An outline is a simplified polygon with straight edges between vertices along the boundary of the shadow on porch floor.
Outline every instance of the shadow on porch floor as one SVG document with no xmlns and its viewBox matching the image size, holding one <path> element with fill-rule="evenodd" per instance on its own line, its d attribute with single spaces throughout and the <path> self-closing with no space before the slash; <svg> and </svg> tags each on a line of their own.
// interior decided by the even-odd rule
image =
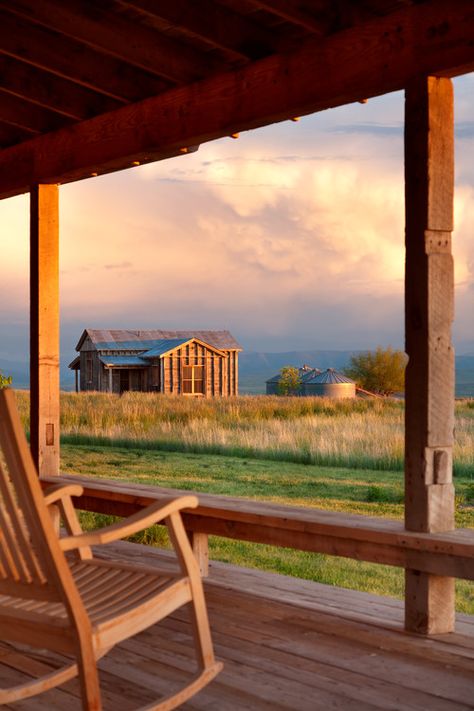
<svg viewBox="0 0 474 711">
<path fill-rule="evenodd" d="M 205 586 L 216 654 L 226 665 L 219 677 L 184 706 L 183 710 L 210 711 L 273 710 L 314 711 L 318 709 L 412 709 L 436 711 L 474 709 L 474 617 L 458 615 L 456 634 L 427 639 L 403 632 L 403 607 L 400 601 L 213 562 Z M 116 647 L 100 663 L 104 711 L 128 711 L 150 702 L 184 684 L 193 669 L 187 611 L 183 609 L 166 620 Z M 24 674 L 38 675 L 61 659 L 45 652 L 27 656 L 0 642 L 0 685 L 20 681 Z M 80 708 L 78 684 L 75 680 L 39 697 L 13 704 L 7 708 L 29 711 L 49 710 L 74 711 Z M 124 542 L 100 548 L 100 555 L 170 566 L 170 553 Z"/>
</svg>

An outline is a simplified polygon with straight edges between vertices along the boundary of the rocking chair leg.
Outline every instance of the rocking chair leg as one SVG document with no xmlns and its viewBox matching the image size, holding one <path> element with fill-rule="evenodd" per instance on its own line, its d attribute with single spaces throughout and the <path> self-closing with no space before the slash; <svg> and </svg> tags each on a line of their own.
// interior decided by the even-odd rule
<svg viewBox="0 0 474 711">
<path fill-rule="evenodd" d="M 167 521 L 170 536 L 184 573 L 188 575 L 192 594 L 191 609 L 193 634 L 195 643 L 198 665 L 201 670 L 208 669 L 214 665 L 215 661 L 208 617 L 200 571 L 181 518 L 180 513 L 171 515 Z"/>
<path fill-rule="evenodd" d="M 198 663 L 201 669 L 206 669 L 212 666 L 215 662 L 214 654 L 206 606 L 201 582 L 198 581 L 193 590 L 193 600 L 191 604 L 192 627 Z"/>
<path fill-rule="evenodd" d="M 79 676 L 81 688 L 82 702 L 83 711 L 102 711 L 101 697 L 97 665 L 96 659 L 91 649 L 81 649 L 78 665 L 79 667 Z"/>
</svg>

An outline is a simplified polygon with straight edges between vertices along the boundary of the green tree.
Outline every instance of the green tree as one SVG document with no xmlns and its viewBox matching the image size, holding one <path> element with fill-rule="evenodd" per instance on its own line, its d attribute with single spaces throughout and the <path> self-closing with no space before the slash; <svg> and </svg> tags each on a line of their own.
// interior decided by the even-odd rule
<svg viewBox="0 0 474 711">
<path fill-rule="evenodd" d="M 281 395 L 296 395 L 300 394 L 302 382 L 298 368 L 291 366 L 284 366 L 280 371 L 280 378 L 278 384 L 278 393 Z"/>
<path fill-rule="evenodd" d="M 349 367 L 345 369 L 345 373 L 356 382 L 360 388 L 382 395 L 387 396 L 404 390 L 405 370 L 407 359 L 405 354 L 401 351 L 395 350 L 390 347 L 384 349 L 379 345 L 376 350 L 352 356 Z"/>
<path fill-rule="evenodd" d="M 8 387 L 12 382 L 12 377 L 10 376 L 4 376 L 1 370 L 0 371 L 0 389 L 3 388 Z"/>
</svg>

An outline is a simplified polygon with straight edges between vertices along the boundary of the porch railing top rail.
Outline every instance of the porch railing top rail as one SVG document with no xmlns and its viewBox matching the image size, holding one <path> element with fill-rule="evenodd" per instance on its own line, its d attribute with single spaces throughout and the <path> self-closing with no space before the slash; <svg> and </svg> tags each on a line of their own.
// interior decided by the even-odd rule
<svg viewBox="0 0 474 711">
<path fill-rule="evenodd" d="M 199 508 L 184 512 L 185 527 L 191 534 L 206 534 L 322 553 L 417 570 L 437 575 L 474 580 L 474 529 L 459 529 L 444 533 L 424 533 L 408 531 L 400 521 L 300 507 L 207 494 L 199 494 Z M 161 498 L 190 492 L 152 486 L 67 475 L 62 477 L 41 478 L 44 487 L 60 483 L 79 483 L 83 488 L 83 495 L 76 500 L 76 506 L 83 510 L 120 516 L 127 516 Z"/>
</svg>

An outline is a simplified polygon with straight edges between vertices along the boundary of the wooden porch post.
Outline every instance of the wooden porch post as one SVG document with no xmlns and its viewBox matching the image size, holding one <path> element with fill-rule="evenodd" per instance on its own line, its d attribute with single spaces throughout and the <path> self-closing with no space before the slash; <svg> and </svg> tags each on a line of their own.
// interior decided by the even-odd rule
<svg viewBox="0 0 474 711">
<path fill-rule="evenodd" d="M 59 258 L 58 185 L 34 185 L 30 192 L 30 381 L 30 439 L 32 453 L 40 475 L 59 475 L 59 285 Z"/>
<path fill-rule="evenodd" d="M 453 228 L 453 177 L 454 171 L 453 96 L 451 80 L 443 78 L 425 77 L 413 82 L 406 91 L 405 136 L 406 246 L 406 302 L 405 306 L 406 348 L 409 358 L 406 376 L 405 472 L 405 525 L 408 530 L 426 532 L 448 531 L 454 529 L 454 488 L 452 482 L 452 455 L 454 420 L 454 353 L 451 343 L 454 291 L 451 233 Z M 429 634 L 448 632 L 454 630 L 454 579 L 407 569 L 406 574 L 405 607 L 405 625 L 408 630 Z"/>
</svg>

